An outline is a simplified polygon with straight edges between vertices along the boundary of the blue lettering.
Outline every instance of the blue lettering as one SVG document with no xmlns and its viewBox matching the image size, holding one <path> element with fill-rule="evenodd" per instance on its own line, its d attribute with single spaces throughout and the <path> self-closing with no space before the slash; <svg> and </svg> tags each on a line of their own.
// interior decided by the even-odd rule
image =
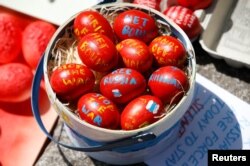
<svg viewBox="0 0 250 166">
<path fill-rule="evenodd" d="M 91 105 L 95 108 L 97 108 L 99 105 L 99 103 L 95 101 L 92 102 L 93 105 Z"/>
<path fill-rule="evenodd" d="M 198 127 L 199 126 L 201 131 L 203 131 L 210 122 L 210 120 L 214 119 L 215 116 L 220 113 L 220 112 L 222 108 L 221 109 L 220 105 L 216 104 L 218 103 L 216 101 L 214 104 L 210 105 L 210 109 L 205 112 L 203 117 L 202 117 L 198 123 Z M 213 103 L 215 101 L 215 99 L 212 99 Z"/>
<path fill-rule="evenodd" d="M 138 24 L 139 22 L 139 17 L 138 16 L 134 16 L 133 23 L 134 24 Z"/>
<path fill-rule="evenodd" d="M 89 110 L 87 110 L 85 105 L 83 105 L 81 110 L 83 110 L 81 111 L 85 114 L 87 114 L 91 111 Z"/>
<path fill-rule="evenodd" d="M 109 77 L 104 77 L 103 85 L 104 84 L 105 85 L 109 84 Z"/>
<path fill-rule="evenodd" d="M 238 123 L 234 125 L 233 128 L 230 129 L 226 135 L 226 136 L 222 142 L 219 146 L 220 149 L 225 149 L 225 150 L 227 149 L 235 142 L 240 138 L 241 134 L 241 132 L 239 124 Z"/>
<path fill-rule="evenodd" d="M 188 164 L 189 163 L 186 162 L 182 163 L 182 166 L 188 166 Z"/>
<path fill-rule="evenodd" d="M 181 148 L 182 145 L 180 144 L 178 144 L 176 148 L 176 150 L 174 150 L 174 152 L 165 160 L 165 164 L 168 166 L 172 166 L 171 165 L 175 166 L 178 162 L 179 161 L 180 161 L 183 156 L 184 156 L 186 152 L 183 150 Z"/>
<path fill-rule="evenodd" d="M 122 35 L 128 35 L 128 37 L 138 37 L 145 36 L 146 34 L 146 30 L 139 29 L 137 28 L 133 28 L 128 25 L 125 25 L 122 30 Z"/>
<path fill-rule="evenodd" d="M 190 135 L 186 136 L 184 140 L 186 145 L 189 146 L 191 146 L 197 141 L 198 137 L 198 136 L 193 133 L 195 132 L 191 132 Z"/>
<path fill-rule="evenodd" d="M 169 84 L 174 86 L 180 89 L 181 87 L 181 86 L 176 79 L 165 77 L 161 75 L 157 74 L 152 74 L 149 79 L 149 80 L 163 83 Z"/>
<path fill-rule="evenodd" d="M 114 97 L 121 97 L 122 95 L 119 90 L 120 89 L 113 89 L 112 92 Z"/>
<path fill-rule="evenodd" d="M 206 136 L 203 143 L 199 146 L 197 148 L 193 153 L 194 154 L 191 154 L 190 158 L 189 158 L 192 163 L 193 164 L 191 165 L 196 164 L 196 159 L 198 162 L 197 158 L 199 159 L 203 159 L 205 155 L 206 155 L 209 148 L 214 146 L 215 144 L 218 140 L 219 139 L 217 134 L 213 131 L 212 130 L 211 136 Z"/>
<path fill-rule="evenodd" d="M 93 122 L 99 126 L 101 126 L 102 120 L 102 118 L 98 115 L 94 118 Z"/>
<path fill-rule="evenodd" d="M 122 30 L 122 35 L 128 35 L 130 31 L 130 26 L 129 25 L 125 25 Z"/>
<path fill-rule="evenodd" d="M 115 76 L 108 76 L 104 78 L 103 83 L 104 85 L 111 84 L 116 84 L 125 85 L 127 84 L 132 85 L 136 85 L 137 83 L 137 82 L 136 78 L 132 77 L 132 78 L 127 77 L 123 75 L 119 75 Z"/>
<path fill-rule="evenodd" d="M 201 102 L 199 101 L 200 99 L 198 98 L 194 100 L 194 101 L 187 111 L 184 115 L 182 119 L 181 120 L 181 127 L 179 131 L 179 136 L 181 137 L 184 133 L 186 131 L 186 127 L 192 122 L 195 117 L 204 107 L 204 105 L 198 102 Z"/>
<path fill-rule="evenodd" d="M 145 18 L 141 18 L 143 21 L 142 25 L 144 26 L 142 27 L 145 27 L 148 21 L 149 20 Z"/>
<path fill-rule="evenodd" d="M 200 163 L 199 162 L 193 155 L 191 155 L 188 160 L 190 163 L 191 161 L 192 166 L 196 166 Z"/>
<path fill-rule="evenodd" d="M 118 69 L 112 72 L 112 74 L 117 74 L 118 73 L 122 74 L 131 75 L 132 70 L 130 69 L 120 68 L 122 69 Z"/>
<path fill-rule="evenodd" d="M 224 132 L 227 128 L 227 126 L 225 122 L 221 120 L 219 120 L 217 124 L 218 127 Z"/>
<path fill-rule="evenodd" d="M 130 85 L 136 85 L 137 83 L 136 79 L 135 78 L 131 78 L 130 83 Z"/>
<path fill-rule="evenodd" d="M 107 105 L 111 104 L 110 100 L 106 99 L 102 101 L 104 102 L 103 103 Z"/>
</svg>

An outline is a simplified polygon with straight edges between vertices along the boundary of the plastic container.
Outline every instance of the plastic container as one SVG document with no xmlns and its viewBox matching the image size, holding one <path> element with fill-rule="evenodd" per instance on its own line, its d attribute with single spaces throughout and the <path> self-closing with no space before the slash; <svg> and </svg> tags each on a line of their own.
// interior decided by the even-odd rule
<svg viewBox="0 0 250 166">
<path fill-rule="evenodd" d="M 201 23 L 204 29 L 199 41 L 203 49 L 210 54 L 213 58 L 223 59 L 230 65 L 234 67 L 245 67 L 250 68 L 250 0 L 213 0 L 213 5 L 205 11 L 204 15 L 201 20 Z"/>
<path fill-rule="evenodd" d="M 189 106 L 193 98 L 195 81 L 196 68 L 195 55 L 191 42 L 183 31 L 175 24 L 158 11 L 141 6 L 128 3 L 116 3 L 112 4 L 95 6 L 95 9 L 103 13 L 113 17 L 119 12 L 130 9 L 138 9 L 153 15 L 157 21 L 162 33 L 170 34 L 181 40 L 186 49 L 188 56 L 188 60 L 186 72 L 188 73 L 190 87 L 186 94 L 176 106 L 165 116 L 163 118 L 152 124 L 143 128 L 129 131 L 117 130 L 111 130 L 98 127 L 89 124 L 83 121 L 75 114 L 63 103 L 58 100 L 49 83 L 49 76 L 51 72 L 51 61 L 57 57 L 52 56 L 55 46 L 62 41 L 58 40 L 64 36 L 68 31 L 72 30 L 73 21 L 76 15 L 71 18 L 65 23 L 61 25 L 51 40 L 46 50 L 44 57 L 39 64 L 33 85 L 32 98 L 33 113 L 41 128 L 49 138 L 59 144 L 72 149 L 87 152 L 88 155 L 96 159 L 107 163 L 119 165 L 130 164 L 141 162 L 160 153 L 160 152 L 164 150 L 176 140 L 178 136 L 179 122 Z M 52 105 L 59 115 L 64 121 L 68 135 L 75 146 L 66 145 L 58 142 L 51 137 L 43 125 L 37 109 L 37 100 L 38 86 L 41 80 L 42 76 L 44 76 L 46 90 Z"/>
</svg>

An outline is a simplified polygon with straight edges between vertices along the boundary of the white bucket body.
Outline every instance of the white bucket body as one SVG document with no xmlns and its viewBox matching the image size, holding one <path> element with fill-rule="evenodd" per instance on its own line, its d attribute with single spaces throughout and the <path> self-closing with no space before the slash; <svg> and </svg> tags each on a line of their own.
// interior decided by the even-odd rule
<svg viewBox="0 0 250 166">
<path fill-rule="evenodd" d="M 136 147 L 130 146 L 132 147 L 126 147 L 125 151 L 123 148 L 116 150 L 110 151 L 90 152 L 86 152 L 86 154 L 97 160 L 110 164 L 119 165 L 125 165 L 143 162 L 144 161 L 156 155 L 158 155 L 164 150 L 174 143 L 177 139 L 179 131 L 180 124 L 178 121 L 173 127 L 168 130 L 164 132 L 162 136 L 156 140 L 154 140 L 155 144 L 153 145 L 144 145 L 149 147 L 141 148 Z M 69 127 L 65 125 L 66 132 L 73 144 L 78 147 L 91 147 L 95 146 L 96 143 L 90 143 L 83 137 L 73 131 Z"/>
<path fill-rule="evenodd" d="M 139 129 L 128 131 L 106 129 L 94 126 L 85 122 L 78 117 L 63 104 L 58 100 L 49 83 L 49 69 L 48 65 L 52 52 L 57 40 L 64 34 L 66 27 L 72 26 L 75 15 L 67 22 L 60 27 L 52 38 L 46 50 L 44 60 L 44 77 L 47 93 L 52 104 L 52 105 L 68 127 L 67 132 L 70 138 L 75 145 L 81 147 L 91 147 L 91 145 L 87 144 L 85 140 L 80 137 L 84 137 L 95 142 L 110 142 L 115 141 L 137 135 L 140 133 L 145 133 L 150 132 L 160 138 L 158 142 L 152 146 L 147 147 L 142 149 L 128 152 L 106 151 L 92 153 L 88 153 L 92 158 L 112 164 L 130 164 L 144 161 L 144 159 L 149 158 L 164 150 L 176 139 L 179 128 L 177 124 L 188 108 L 191 103 L 194 94 L 195 76 L 195 64 L 196 66 L 194 51 L 191 42 L 184 32 L 174 23 L 166 18 L 163 14 L 153 9 L 128 3 L 114 3 L 116 4 L 103 5 L 107 8 L 115 10 L 120 8 L 133 9 L 138 9 L 143 11 L 147 11 L 154 14 L 154 17 L 173 31 L 171 32 L 180 39 L 186 49 L 188 56 L 188 74 L 190 87 L 186 94 L 176 106 L 165 116 L 156 122 L 148 126 Z M 103 10 L 103 6 L 101 5 L 94 8 L 98 10 Z M 71 131 L 72 128 L 77 134 Z M 170 134 L 164 135 L 167 131 Z"/>
</svg>

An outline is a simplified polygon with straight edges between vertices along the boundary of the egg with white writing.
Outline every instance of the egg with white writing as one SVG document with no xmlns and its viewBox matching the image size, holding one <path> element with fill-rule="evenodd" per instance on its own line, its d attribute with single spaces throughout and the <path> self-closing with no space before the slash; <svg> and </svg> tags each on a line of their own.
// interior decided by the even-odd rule
<svg viewBox="0 0 250 166">
<path fill-rule="evenodd" d="M 64 64 L 56 68 L 52 73 L 50 79 L 50 83 L 52 88 L 59 98 L 63 100 L 70 101 L 76 99 L 85 93 L 92 91 L 94 86 L 95 81 L 95 77 L 93 73 L 90 69 L 83 65 L 79 64 L 69 63 L 71 64 Z"/>
<path fill-rule="evenodd" d="M 148 81 L 148 85 L 152 94 L 158 97 L 162 100 L 162 102 L 169 104 L 177 103 L 185 94 L 189 87 L 188 77 L 187 76 L 184 71 L 176 67 L 172 66 L 166 66 L 158 69 L 152 73 Z"/>
<path fill-rule="evenodd" d="M 84 64 L 93 70 L 101 72 L 109 71 L 110 70 L 117 65 L 118 61 L 118 54 L 116 48 L 114 44 L 107 36 L 97 33 L 90 33 L 86 35 L 85 35 L 79 42 L 77 46 L 78 53 L 81 60 Z"/>
<path fill-rule="evenodd" d="M 187 57 L 186 51 L 184 46 L 183 45 L 179 40 L 174 37 L 170 36 L 158 36 L 150 43 L 149 48 L 150 51 L 153 55 L 156 61 L 158 66 L 166 66 L 170 65 L 172 66 L 183 67 L 186 61 Z"/>
<path fill-rule="evenodd" d="M 142 74 L 135 70 L 127 68 L 120 68 L 107 75 L 103 77 L 100 83 L 100 90 L 102 94 L 110 99 L 116 103 L 120 104 L 124 104 L 144 93 L 146 89 L 146 81 Z"/>
<path fill-rule="evenodd" d="M 98 93 L 88 93 L 84 95 L 78 100 L 78 102 L 77 107 L 80 118 L 88 123 L 89 123 L 96 126 L 109 129 L 118 129 L 120 125 L 120 114 L 118 109 L 114 103 L 110 100 L 104 96 Z"/>
<path fill-rule="evenodd" d="M 122 112 L 121 117 L 121 128 L 124 130 L 132 130 L 144 127 L 149 125 L 160 119 L 160 118 L 164 116 L 164 112 L 163 105 L 160 99 L 154 96 L 150 95 L 144 95 L 134 99 L 134 100 L 128 103 Z"/>
<path fill-rule="evenodd" d="M 160 11 L 160 1 L 162 0 L 133 0 L 133 3 L 136 4 L 145 6 L 149 8 L 152 8 L 156 10 Z"/>
<path fill-rule="evenodd" d="M 192 10 L 189 9 L 185 7 L 179 6 L 171 6 L 167 8 L 166 9 L 166 10 L 162 12 L 167 16 L 165 17 L 167 17 L 173 21 L 178 25 L 179 25 L 181 29 L 185 32 L 190 39 L 193 40 L 201 33 L 202 29 L 202 27 L 199 21 L 199 20 Z M 202 2 L 201 0 L 200 2 Z"/>
<path fill-rule="evenodd" d="M 115 33 L 121 41 L 122 40 L 129 38 L 133 38 L 141 40 L 147 43 L 149 42 L 158 35 L 158 28 L 153 17 L 152 17 L 148 14 L 142 11 L 133 9 L 134 10 L 128 10 L 121 13 L 114 19 L 113 28 Z"/>
<path fill-rule="evenodd" d="M 118 51 L 122 58 L 123 62 L 127 68 L 131 68 L 136 70 L 140 72 L 144 72 L 150 69 L 153 61 L 153 55 L 149 52 L 149 48 L 148 47 L 145 43 L 137 39 L 125 39 L 116 45 L 116 47 Z"/>
</svg>

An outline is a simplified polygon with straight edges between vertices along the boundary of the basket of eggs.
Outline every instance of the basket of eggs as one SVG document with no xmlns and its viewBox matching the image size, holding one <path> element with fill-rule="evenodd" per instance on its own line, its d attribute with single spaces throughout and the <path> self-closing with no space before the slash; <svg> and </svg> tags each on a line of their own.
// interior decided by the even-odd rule
<svg viewBox="0 0 250 166">
<path fill-rule="evenodd" d="M 163 151 L 178 138 L 179 122 L 192 101 L 195 81 L 195 56 L 191 42 L 184 32 L 174 23 L 158 11 L 138 5 L 126 3 L 109 4 L 99 5 L 76 14 L 65 23 L 60 26 L 48 45 L 45 54 L 38 67 L 33 85 L 32 100 L 33 112 L 42 130 L 53 140 L 60 145 L 76 150 L 84 151 L 93 158 L 107 163 L 120 165 L 141 162 Z M 74 145 L 66 145 L 53 139 L 45 129 L 39 116 L 38 103 L 38 87 L 43 76 L 47 93 L 52 105 L 64 122 L 68 136 Z"/>
</svg>

